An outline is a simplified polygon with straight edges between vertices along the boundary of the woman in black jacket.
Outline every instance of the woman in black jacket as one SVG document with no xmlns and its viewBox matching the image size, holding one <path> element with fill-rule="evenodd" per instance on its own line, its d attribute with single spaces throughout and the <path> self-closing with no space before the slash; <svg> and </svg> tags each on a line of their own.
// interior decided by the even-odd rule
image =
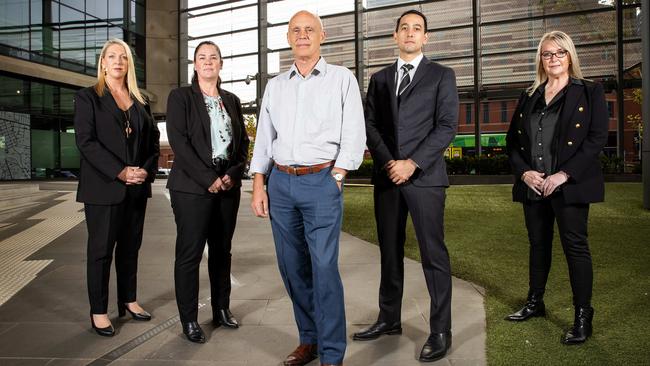
<svg viewBox="0 0 650 366">
<path fill-rule="evenodd" d="M 150 320 L 151 316 L 136 301 L 138 251 L 141 245 L 147 198 L 151 196 L 151 187 L 157 168 L 159 153 L 159 132 L 151 116 L 145 109 L 146 103 L 137 86 L 133 57 L 127 44 L 120 39 L 111 39 L 104 44 L 98 62 L 98 82 L 93 86 L 80 90 L 75 97 L 74 124 L 77 144 L 81 157 L 77 200 L 84 203 L 85 214 L 88 232 L 87 265 L 88 292 L 91 308 L 91 325 L 98 334 L 104 336 L 113 336 L 115 332 L 107 314 L 109 274 L 114 248 L 117 280 L 118 313 L 121 317 L 128 311 L 135 320 Z"/>
<path fill-rule="evenodd" d="M 184 333 L 191 342 L 205 343 L 205 336 L 197 321 L 198 313 L 199 267 L 206 241 L 208 245 L 208 266 L 211 290 L 211 301 L 214 324 L 237 329 L 238 325 L 229 308 L 230 297 L 231 241 L 234 233 L 239 205 L 241 180 L 246 164 L 249 140 L 244 125 L 240 100 L 235 95 L 220 88 L 219 73 L 223 64 L 218 46 L 211 41 L 204 41 L 197 46 L 194 53 L 194 75 L 191 86 L 175 89 L 169 95 L 167 107 L 167 131 L 171 147 L 174 152 L 174 161 L 167 184 L 177 227 L 176 254 L 174 274 L 177 304 Z"/>
<path fill-rule="evenodd" d="M 507 135 L 507 149 L 516 180 L 513 189 L 513 201 L 522 202 L 530 245 L 529 268 L 529 289 L 527 301 L 522 309 L 505 317 L 512 321 L 523 321 L 532 317 L 545 315 L 543 296 L 550 268 L 554 221 L 558 224 L 562 246 L 568 263 L 575 315 L 573 327 L 561 338 L 564 344 L 582 344 L 592 333 L 593 309 L 591 305 L 593 276 L 591 258 L 587 238 L 589 204 L 604 201 L 604 181 L 598 155 L 606 144 L 608 133 L 608 113 L 602 85 L 583 79 L 574 43 L 564 32 L 554 31 L 543 35 L 538 47 L 535 82 L 520 98 Z"/>
</svg>

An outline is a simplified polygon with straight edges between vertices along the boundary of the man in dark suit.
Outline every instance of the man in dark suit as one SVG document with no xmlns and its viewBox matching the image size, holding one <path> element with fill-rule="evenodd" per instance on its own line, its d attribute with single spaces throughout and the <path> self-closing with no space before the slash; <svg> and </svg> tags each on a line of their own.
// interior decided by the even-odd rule
<svg viewBox="0 0 650 366">
<path fill-rule="evenodd" d="M 449 257 L 444 241 L 443 221 L 446 189 L 449 185 L 443 153 L 454 138 L 457 128 L 458 99 L 454 71 L 428 60 L 421 52 L 428 39 L 426 17 L 418 11 L 408 10 L 397 21 L 394 38 L 399 48 L 399 59 L 392 65 L 372 75 L 368 91 L 365 114 L 368 146 L 374 161 L 373 179 L 375 212 L 381 256 L 381 280 L 379 298 L 380 310 L 377 322 L 367 329 L 354 334 L 354 340 L 371 340 L 385 334 L 401 334 L 401 305 L 403 290 L 405 230 L 407 215 L 411 213 L 420 249 L 422 266 L 431 298 L 430 317 L 430 335 L 420 354 L 420 361 L 433 361 L 444 357 L 451 344 L 451 281 Z"/>
</svg>

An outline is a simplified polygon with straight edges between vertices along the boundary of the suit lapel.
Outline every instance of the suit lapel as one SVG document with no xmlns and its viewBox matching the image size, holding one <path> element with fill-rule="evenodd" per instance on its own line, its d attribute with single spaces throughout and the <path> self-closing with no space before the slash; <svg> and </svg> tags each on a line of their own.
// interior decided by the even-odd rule
<svg viewBox="0 0 650 366">
<path fill-rule="evenodd" d="M 561 151 L 564 146 L 563 140 L 564 142 L 568 133 L 568 130 L 571 124 L 570 122 L 577 105 L 582 94 L 583 94 L 582 85 L 576 84 L 570 80 L 567 92 L 558 123 L 556 127 L 559 131 L 558 142 L 559 140 L 557 156 L 562 157 Z M 563 162 L 558 160 L 558 164 Z"/>
<path fill-rule="evenodd" d="M 390 101 L 391 108 L 393 119 L 393 123 L 397 126 L 398 118 L 398 109 L 396 93 L 396 82 L 397 60 L 395 63 L 388 67 L 386 76 Z"/>
<path fill-rule="evenodd" d="M 427 58 L 423 56 L 423 57 L 415 72 L 413 79 L 403 92 L 401 96 L 403 98 L 407 98 L 408 96 L 420 81 L 421 81 L 428 71 L 429 66 L 431 63 Z"/>
<path fill-rule="evenodd" d="M 122 111 L 121 110 L 108 90 L 105 90 L 104 95 L 100 97 L 100 101 L 105 107 L 115 118 L 112 118 L 117 125 L 121 132 L 123 129 L 123 123 L 122 121 L 123 115 L 121 115 Z M 122 137 L 125 138 L 125 135 L 122 133 Z"/>
<path fill-rule="evenodd" d="M 192 84 L 192 99 L 199 114 L 199 122 L 207 139 L 209 147 L 209 151 L 212 151 L 211 141 L 211 137 L 210 118 L 208 114 L 203 95 L 199 87 L 197 81 Z M 191 123 L 194 121 L 187 121 Z"/>
</svg>

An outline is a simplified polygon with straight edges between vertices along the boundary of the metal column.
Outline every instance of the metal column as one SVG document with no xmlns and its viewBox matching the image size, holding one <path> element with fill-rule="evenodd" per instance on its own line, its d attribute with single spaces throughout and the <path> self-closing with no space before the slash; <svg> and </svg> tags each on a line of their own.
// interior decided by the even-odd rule
<svg viewBox="0 0 650 366">
<path fill-rule="evenodd" d="M 617 156 L 620 158 L 624 158 L 624 129 L 625 125 L 624 102 L 624 67 L 623 34 L 623 0 L 616 0 L 616 49 L 617 71 L 616 93 L 617 99 Z M 623 166 L 624 168 L 625 162 L 624 161 Z"/>
<path fill-rule="evenodd" d="M 474 57 L 473 61 L 474 87 L 473 91 L 474 97 L 475 146 L 475 153 L 478 158 L 482 153 L 480 134 L 481 134 L 480 118 L 481 98 L 480 94 L 482 87 L 481 72 L 480 41 L 480 0 L 473 0 L 472 3 L 473 38 L 473 53 Z"/>
<path fill-rule="evenodd" d="M 256 76 L 256 82 L 257 86 L 256 95 L 256 103 L 258 115 L 259 117 L 259 111 L 263 95 L 268 79 L 268 50 L 267 31 L 268 27 L 267 8 L 267 0 L 259 0 L 258 5 L 258 72 Z"/>
<path fill-rule="evenodd" d="M 355 0 L 355 61 L 356 75 L 360 91 L 363 96 L 364 94 L 364 81 L 365 69 L 363 61 L 363 0 Z"/>
<path fill-rule="evenodd" d="M 650 67 L 650 0 L 642 0 L 642 27 L 641 31 L 642 35 L 642 87 L 643 99 L 642 106 L 643 130 L 642 161 L 643 201 L 644 208 L 650 210 L 650 118 L 650 80 L 648 80 L 648 71 Z"/>
</svg>

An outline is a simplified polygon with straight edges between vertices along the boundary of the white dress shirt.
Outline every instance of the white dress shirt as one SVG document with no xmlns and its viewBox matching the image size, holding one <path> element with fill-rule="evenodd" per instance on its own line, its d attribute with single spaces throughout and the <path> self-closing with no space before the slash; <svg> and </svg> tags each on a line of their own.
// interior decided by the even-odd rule
<svg viewBox="0 0 650 366">
<path fill-rule="evenodd" d="M 351 71 L 343 67 L 329 64 L 321 57 L 311 73 L 305 77 L 300 74 L 295 64 L 287 71 L 270 80 L 266 87 L 261 106 L 253 155 L 250 167 L 250 172 L 265 174 L 269 172 L 274 161 L 281 165 L 314 165 L 335 160 L 335 166 L 347 170 L 357 169 L 362 162 L 366 139 L 364 116 L 360 93 L 357 81 Z"/>
<path fill-rule="evenodd" d="M 397 64 L 396 82 L 395 83 L 396 86 L 395 91 L 395 95 L 398 95 L 399 88 L 399 84 L 403 77 L 403 73 L 402 66 L 407 63 L 412 65 L 413 67 L 409 72 L 410 79 L 412 82 L 419 64 L 423 58 L 423 54 L 421 53 L 411 61 L 407 62 L 402 59 L 398 57 Z"/>
</svg>

